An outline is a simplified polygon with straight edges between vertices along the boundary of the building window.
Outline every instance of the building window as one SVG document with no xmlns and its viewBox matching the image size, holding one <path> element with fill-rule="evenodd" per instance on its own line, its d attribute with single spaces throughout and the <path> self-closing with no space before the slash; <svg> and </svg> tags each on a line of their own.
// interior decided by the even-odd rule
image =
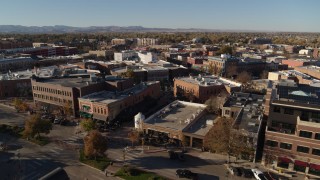
<svg viewBox="0 0 320 180">
<path fill-rule="evenodd" d="M 312 154 L 315 155 L 320 156 L 320 149 L 312 149 Z"/>
<path fill-rule="evenodd" d="M 292 149 L 292 144 L 284 143 L 280 143 L 280 148 L 290 150 Z"/>
<path fill-rule="evenodd" d="M 316 133 L 315 135 L 315 139 L 320 140 L 320 133 Z"/>
<path fill-rule="evenodd" d="M 312 112 L 311 117 L 313 119 L 319 119 L 320 121 L 320 113 L 318 112 Z"/>
<path fill-rule="evenodd" d="M 308 153 L 309 153 L 309 147 L 299 146 L 297 146 L 297 152 Z"/>
<path fill-rule="evenodd" d="M 230 114 L 230 111 L 229 110 L 225 110 L 225 114 L 228 115 Z"/>
<path fill-rule="evenodd" d="M 299 135 L 301 137 L 307 138 L 311 138 L 312 136 L 312 132 L 305 131 L 301 131 L 301 129 Z"/>
<path fill-rule="evenodd" d="M 309 119 L 309 113 L 305 111 L 302 111 L 301 113 L 300 120 L 304 121 L 308 121 Z"/>
<path fill-rule="evenodd" d="M 267 140 L 266 143 L 267 146 L 273 147 L 277 147 L 278 146 L 278 142 L 277 141 Z"/>
<path fill-rule="evenodd" d="M 274 106 L 274 112 L 281 113 L 281 108 L 278 106 Z"/>
<path fill-rule="evenodd" d="M 284 114 L 293 115 L 294 113 L 294 109 L 289 108 L 285 108 L 284 110 Z"/>
</svg>

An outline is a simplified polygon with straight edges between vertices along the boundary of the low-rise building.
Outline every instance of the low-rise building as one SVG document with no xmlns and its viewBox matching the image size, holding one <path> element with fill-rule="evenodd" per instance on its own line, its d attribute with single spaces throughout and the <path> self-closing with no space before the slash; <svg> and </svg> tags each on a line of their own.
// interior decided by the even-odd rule
<svg viewBox="0 0 320 180">
<path fill-rule="evenodd" d="M 317 79 L 320 79 L 320 67 L 316 66 L 298 66 L 300 67 L 295 67 L 295 70 L 299 71 L 308 75 Z"/>
<path fill-rule="evenodd" d="M 194 76 L 175 78 L 174 81 L 174 96 L 178 98 L 186 98 L 189 100 L 194 100 L 194 101 L 203 103 L 207 100 L 212 96 L 217 95 L 223 92 L 227 92 L 230 93 L 235 91 L 239 91 L 241 88 L 241 84 L 227 79 L 215 76 L 204 76 L 198 75 L 200 76 Z"/>
<path fill-rule="evenodd" d="M 34 101 L 35 105 L 40 106 L 44 106 L 48 107 L 48 109 L 52 110 L 66 106 L 70 107 L 74 116 L 79 116 L 79 111 L 78 98 L 95 92 L 105 90 L 106 86 L 104 81 L 93 76 L 89 78 L 60 78 L 56 79 L 50 78 L 36 78 L 31 80 L 33 96 Z"/>
<path fill-rule="evenodd" d="M 213 126 L 216 115 L 209 114 L 205 111 L 206 106 L 202 104 L 192 103 L 181 101 L 174 101 L 168 105 L 141 122 L 137 122 L 142 124 L 141 129 L 152 138 L 161 135 L 162 137 L 166 137 L 177 144 L 177 145 L 181 145 L 182 141 L 184 142 L 185 146 L 197 148 L 203 148 L 203 140 L 205 136 Z"/>
<path fill-rule="evenodd" d="M 222 108 L 222 116 L 235 119 L 233 126 L 233 128 L 238 131 L 233 131 L 241 134 L 242 136 L 247 138 L 246 142 L 248 143 L 248 147 L 251 147 L 253 150 L 252 154 L 247 152 L 248 159 L 258 160 L 257 159 L 261 158 L 262 154 L 261 152 L 263 144 L 258 144 L 262 142 L 258 140 L 262 132 L 263 125 L 262 125 L 264 105 L 264 96 L 255 94 L 244 93 L 240 93 L 236 92 L 229 96 L 227 100 L 224 104 Z"/>
<path fill-rule="evenodd" d="M 136 61 L 138 60 L 138 56 L 137 52 L 132 50 L 127 50 L 129 51 L 115 52 L 114 55 L 114 60 L 117 61 L 122 61 L 127 60 Z"/>
<path fill-rule="evenodd" d="M 160 82 L 148 82 L 146 83 L 141 83 L 131 88 L 127 89 L 123 91 L 105 91 L 95 92 L 79 98 L 79 102 L 80 116 L 83 117 L 92 118 L 98 120 L 104 121 L 108 123 L 113 121 L 117 116 L 121 112 L 130 108 L 142 101 L 148 96 L 152 98 L 157 99 L 160 95 Z"/>
</svg>

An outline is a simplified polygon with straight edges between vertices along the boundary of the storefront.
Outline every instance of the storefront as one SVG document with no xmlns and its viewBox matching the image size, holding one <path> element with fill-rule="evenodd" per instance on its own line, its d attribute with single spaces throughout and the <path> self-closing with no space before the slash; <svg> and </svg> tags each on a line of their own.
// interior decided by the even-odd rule
<svg viewBox="0 0 320 180">
<path fill-rule="evenodd" d="M 278 157 L 278 161 L 277 166 L 282 168 L 289 169 L 289 164 L 292 163 L 292 160 L 288 158 L 284 157 Z"/>
<path fill-rule="evenodd" d="M 308 173 L 313 175 L 320 176 L 320 165 L 316 164 L 314 164 L 310 163 L 309 170 L 309 172 Z"/>
<path fill-rule="evenodd" d="M 294 170 L 296 171 L 305 173 L 306 169 L 309 165 L 307 162 L 299 161 L 300 160 L 295 160 L 294 163 Z"/>
</svg>

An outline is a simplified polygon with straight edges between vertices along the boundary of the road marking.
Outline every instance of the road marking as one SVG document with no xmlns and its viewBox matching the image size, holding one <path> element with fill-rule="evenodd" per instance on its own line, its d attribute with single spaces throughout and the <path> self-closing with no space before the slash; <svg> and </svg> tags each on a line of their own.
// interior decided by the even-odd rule
<svg viewBox="0 0 320 180">
<path fill-rule="evenodd" d="M 50 151 L 56 154 L 60 154 L 61 153 L 53 149 L 50 149 Z"/>
<path fill-rule="evenodd" d="M 29 166 L 33 169 L 37 169 L 37 166 L 34 166 L 30 164 Z"/>
<path fill-rule="evenodd" d="M 58 147 L 54 147 L 55 150 L 58 150 L 63 151 L 65 149 Z"/>
<path fill-rule="evenodd" d="M 34 163 L 40 166 L 42 165 L 42 163 L 35 161 L 31 161 Z"/>
<path fill-rule="evenodd" d="M 26 179 L 33 179 L 28 177 L 30 177 L 38 173 L 36 172 L 38 171 L 34 171 L 32 172 L 27 174 L 21 178 L 21 180 Z"/>
</svg>

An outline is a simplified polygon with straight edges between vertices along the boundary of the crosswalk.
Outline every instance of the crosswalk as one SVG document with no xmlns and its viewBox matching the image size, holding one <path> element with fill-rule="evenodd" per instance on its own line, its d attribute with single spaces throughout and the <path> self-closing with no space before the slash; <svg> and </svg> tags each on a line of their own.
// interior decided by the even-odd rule
<svg viewBox="0 0 320 180">
<path fill-rule="evenodd" d="M 116 161 L 122 161 L 124 160 L 123 156 L 124 158 L 124 152 L 123 154 L 122 150 L 121 150 L 112 149 L 107 151 L 107 156 L 112 159 Z M 143 156 L 143 154 L 139 151 L 127 151 L 125 154 L 125 160 L 128 161 L 134 160 L 138 158 Z"/>
<path fill-rule="evenodd" d="M 60 147 L 52 147 L 47 151 L 46 151 L 39 153 L 26 156 L 28 157 L 23 157 L 20 159 L 20 163 L 22 168 L 22 175 L 20 179 L 23 180 L 29 180 L 38 179 L 43 176 L 57 167 L 59 166 L 53 162 L 52 159 L 54 159 L 58 157 L 63 159 L 64 151 L 65 150 Z"/>
</svg>

